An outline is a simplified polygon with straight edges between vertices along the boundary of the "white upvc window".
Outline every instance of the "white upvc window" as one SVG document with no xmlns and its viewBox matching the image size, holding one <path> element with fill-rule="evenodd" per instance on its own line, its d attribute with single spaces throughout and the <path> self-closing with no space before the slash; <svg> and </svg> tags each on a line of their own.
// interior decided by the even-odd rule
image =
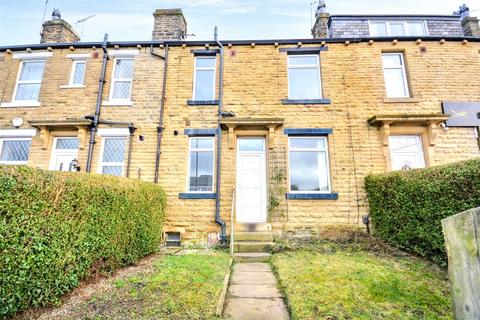
<svg viewBox="0 0 480 320">
<path fill-rule="evenodd" d="M 99 164 L 98 173 L 111 175 L 118 176 L 123 176 L 124 174 L 125 146 L 126 148 L 126 137 L 112 136 L 113 137 L 104 136 L 102 137 L 101 154 L 101 158 Z"/>
<path fill-rule="evenodd" d="M 392 36 L 423 36 L 427 35 L 426 21 L 369 21 L 370 31 L 370 35 L 375 37 Z"/>
<path fill-rule="evenodd" d="M 216 56 L 207 56 L 205 57 L 195 57 L 194 83 L 193 84 L 193 100 L 215 100 L 216 73 Z"/>
<path fill-rule="evenodd" d="M 133 76 L 134 58 L 115 58 L 113 63 L 112 78 L 110 92 L 110 101 L 112 102 L 116 101 L 125 102 L 129 102 L 131 99 L 131 93 Z"/>
<path fill-rule="evenodd" d="M 0 164 L 20 165 L 24 165 L 28 163 L 29 153 L 32 139 L 30 137 L 0 138 Z"/>
<path fill-rule="evenodd" d="M 391 166 L 391 170 L 403 170 L 419 168 L 425 168 L 425 160 L 422 139 L 421 135 L 391 135 L 389 138 L 389 143 Z"/>
<path fill-rule="evenodd" d="M 214 168 L 214 137 L 189 137 L 189 144 L 188 168 L 187 179 L 187 192 L 213 192 Z"/>
<path fill-rule="evenodd" d="M 382 59 L 386 92 L 387 97 L 392 98 L 401 98 L 410 97 L 409 89 L 405 66 L 403 53 L 382 53 Z"/>
<path fill-rule="evenodd" d="M 44 70 L 45 60 L 29 60 L 27 61 L 23 61 L 21 62 L 17 79 L 12 100 L 15 102 L 21 102 L 26 104 L 31 103 L 38 103 L 38 101 Z"/>
<path fill-rule="evenodd" d="M 289 99 L 321 99 L 322 97 L 321 81 L 319 59 L 319 55 L 288 55 L 288 95 Z"/>
<path fill-rule="evenodd" d="M 69 86 L 75 87 L 76 86 L 83 87 L 84 85 L 85 74 L 86 66 L 86 60 L 73 60 L 72 63 L 71 76 L 70 74 Z"/>
<path fill-rule="evenodd" d="M 328 142 L 326 137 L 289 137 L 289 178 L 290 192 L 295 193 L 331 193 L 328 147 Z"/>
</svg>

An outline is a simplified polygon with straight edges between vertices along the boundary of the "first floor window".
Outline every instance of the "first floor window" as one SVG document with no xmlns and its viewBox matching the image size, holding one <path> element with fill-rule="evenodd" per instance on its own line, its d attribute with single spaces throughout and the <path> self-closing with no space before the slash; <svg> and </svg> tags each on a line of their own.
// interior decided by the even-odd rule
<svg viewBox="0 0 480 320">
<path fill-rule="evenodd" d="M 190 140 L 189 152 L 188 183 L 188 191 L 193 192 L 213 192 L 213 181 L 214 159 L 214 137 L 191 137 Z"/>
<path fill-rule="evenodd" d="M 133 74 L 133 68 L 134 62 L 133 58 L 115 58 L 114 63 L 112 81 L 111 85 L 110 100 L 130 100 Z"/>
<path fill-rule="evenodd" d="M 214 100 L 215 96 L 215 77 L 216 57 L 195 57 L 195 64 L 194 81 L 193 100 Z"/>
<path fill-rule="evenodd" d="M 124 161 L 125 155 L 126 137 L 103 137 L 103 148 L 100 165 L 99 172 L 105 174 L 119 176 L 123 176 Z"/>
<path fill-rule="evenodd" d="M 70 81 L 70 85 L 73 86 L 80 86 L 84 85 L 84 80 L 86 64 L 86 61 L 78 60 L 74 60 L 72 66 L 71 76 Z"/>
<path fill-rule="evenodd" d="M 288 77 L 289 99 L 319 99 L 322 97 L 321 90 L 320 69 L 319 62 L 319 55 L 290 55 L 288 58 Z"/>
<path fill-rule="evenodd" d="M 290 192 L 330 192 L 330 184 L 327 141 L 327 137 L 289 137 L 289 162 Z"/>
<path fill-rule="evenodd" d="M 391 170 L 405 170 L 417 168 L 425 168 L 425 161 L 423 149 L 422 139 L 420 135 L 393 135 L 389 137 L 389 143 L 391 163 Z"/>
<path fill-rule="evenodd" d="M 41 83 L 43 76 L 45 63 L 44 59 L 40 61 L 22 61 L 20 67 L 18 78 L 15 89 L 14 100 L 19 101 L 38 101 L 40 91 Z"/>
<path fill-rule="evenodd" d="M 427 34 L 426 29 L 425 22 L 423 21 L 370 21 L 370 35 L 375 37 L 390 36 L 423 36 Z"/>
<path fill-rule="evenodd" d="M 28 160 L 31 143 L 31 138 L 9 138 L 7 139 L 0 139 L 0 164 L 27 164 Z"/>
<path fill-rule="evenodd" d="M 384 73 L 385 84 L 387 97 L 395 98 L 410 97 L 403 54 L 401 53 L 383 53 L 382 58 Z"/>
</svg>

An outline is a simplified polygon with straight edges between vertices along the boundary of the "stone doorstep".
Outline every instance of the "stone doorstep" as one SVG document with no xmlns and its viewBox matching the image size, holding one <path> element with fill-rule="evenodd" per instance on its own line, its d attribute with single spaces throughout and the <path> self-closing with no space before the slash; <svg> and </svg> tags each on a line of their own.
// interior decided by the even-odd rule
<svg viewBox="0 0 480 320">
<path fill-rule="evenodd" d="M 238 263 L 246 263 L 263 262 L 265 263 L 269 261 L 271 257 L 271 253 L 235 253 L 234 256 L 234 261 Z"/>
<path fill-rule="evenodd" d="M 234 252 L 237 253 L 250 253 L 269 252 L 272 248 L 274 244 L 272 243 L 274 242 L 263 242 L 247 241 L 245 242 L 234 242 Z"/>
<path fill-rule="evenodd" d="M 228 291 L 230 297 L 237 298 L 283 298 L 283 295 L 279 291 L 276 285 L 258 285 L 230 284 Z"/>
<path fill-rule="evenodd" d="M 271 272 L 271 269 L 269 265 L 265 263 L 260 263 L 256 262 L 258 263 L 244 263 L 234 264 L 233 271 L 234 272 Z"/>
<path fill-rule="evenodd" d="M 236 271 L 233 275 L 230 282 L 231 284 L 246 285 L 276 285 L 277 281 L 275 277 L 271 271 L 267 272 L 250 272 L 246 271 L 240 272 Z"/>
<path fill-rule="evenodd" d="M 288 320 L 289 316 L 282 299 L 281 298 L 263 299 L 241 298 L 230 298 L 227 303 L 224 315 L 225 315 L 225 319 L 260 320 L 269 320 L 273 319 L 278 320 Z"/>
<path fill-rule="evenodd" d="M 247 241 L 264 242 L 272 242 L 273 240 L 273 233 L 271 232 L 266 232 L 260 231 L 258 232 L 240 232 L 234 233 L 234 243 Z"/>
</svg>

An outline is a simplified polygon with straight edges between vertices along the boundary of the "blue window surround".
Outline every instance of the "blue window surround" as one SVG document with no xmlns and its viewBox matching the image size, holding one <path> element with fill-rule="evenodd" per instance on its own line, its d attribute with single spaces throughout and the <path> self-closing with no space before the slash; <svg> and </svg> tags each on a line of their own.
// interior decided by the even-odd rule
<svg viewBox="0 0 480 320">
<path fill-rule="evenodd" d="M 287 199 L 309 200 L 337 200 L 338 198 L 338 193 L 287 193 Z"/>
<path fill-rule="evenodd" d="M 184 134 L 190 136 L 214 136 L 217 134 L 218 130 L 217 128 L 205 129 L 201 129 L 188 128 L 184 129 Z"/>
<path fill-rule="evenodd" d="M 215 55 L 220 53 L 220 49 L 200 49 L 196 50 L 192 49 L 190 52 L 194 54 L 196 56 L 215 56 Z"/>
<path fill-rule="evenodd" d="M 293 48 L 281 48 L 280 47 L 279 52 L 285 52 L 289 55 L 293 55 L 312 54 L 318 54 L 322 51 L 328 51 L 328 47 L 327 46 L 323 46 L 321 47 L 313 47 Z"/>
<path fill-rule="evenodd" d="M 333 133 L 333 129 L 331 128 L 285 128 L 284 130 L 284 134 L 291 136 L 325 136 Z"/>
<path fill-rule="evenodd" d="M 188 193 L 179 193 L 179 199 L 216 199 L 216 193 L 193 193 L 195 192 L 190 193 L 186 192 Z"/>
<path fill-rule="evenodd" d="M 321 105 L 327 104 L 331 104 L 331 100 L 329 99 L 323 98 L 321 99 L 282 99 L 282 103 L 283 105 L 302 104 L 323 104 Z"/>
<path fill-rule="evenodd" d="M 217 105 L 219 104 L 219 100 L 187 100 L 187 105 L 192 106 L 200 106 L 213 105 Z"/>
</svg>

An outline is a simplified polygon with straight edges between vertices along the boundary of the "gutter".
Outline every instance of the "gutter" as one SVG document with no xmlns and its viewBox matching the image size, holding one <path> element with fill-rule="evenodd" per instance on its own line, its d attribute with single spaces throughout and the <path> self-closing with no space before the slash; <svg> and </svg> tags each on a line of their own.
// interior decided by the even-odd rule
<svg viewBox="0 0 480 320">
<path fill-rule="evenodd" d="M 101 74 L 99 80 L 97 99 L 95 113 L 93 116 L 92 123 L 90 127 L 90 135 L 86 167 L 86 172 L 89 173 L 91 172 L 91 167 L 93 155 L 93 151 L 95 143 L 95 136 L 98 126 L 100 118 L 101 109 L 101 105 L 103 97 L 103 90 L 105 82 L 106 68 L 107 63 L 108 59 L 107 43 L 108 39 L 108 34 L 105 34 L 104 39 L 102 44 L 103 56 Z"/>
<path fill-rule="evenodd" d="M 155 166 L 154 179 L 154 183 L 158 183 L 159 170 L 161 153 L 161 143 L 163 135 L 164 125 L 164 110 L 166 94 L 167 69 L 168 65 L 168 52 L 170 46 L 166 45 L 164 51 L 164 55 L 163 57 L 154 53 L 153 50 L 153 45 L 151 48 L 150 53 L 156 57 L 163 58 L 164 62 L 163 77 L 162 89 L 160 105 L 159 118 L 159 123 L 157 129 L 157 136 L 156 155 Z"/>
<path fill-rule="evenodd" d="M 225 245 L 226 241 L 226 224 L 224 220 L 220 216 L 220 202 L 221 180 L 221 167 L 222 133 L 221 122 L 222 118 L 223 106 L 223 72 L 224 56 L 223 58 L 224 49 L 222 43 L 218 39 L 218 29 L 215 25 L 214 34 L 214 39 L 216 43 L 220 49 L 220 59 L 219 82 L 219 98 L 218 108 L 217 137 L 217 149 L 216 168 L 217 172 L 216 179 L 216 195 L 215 218 L 215 222 L 220 225 L 221 229 L 220 236 L 220 243 Z"/>
</svg>

